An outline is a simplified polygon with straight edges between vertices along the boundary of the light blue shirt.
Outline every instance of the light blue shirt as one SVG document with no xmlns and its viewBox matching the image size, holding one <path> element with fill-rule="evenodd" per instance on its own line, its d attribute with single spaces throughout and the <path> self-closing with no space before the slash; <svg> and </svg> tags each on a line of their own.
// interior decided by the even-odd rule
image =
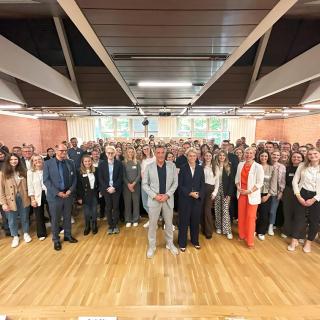
<svg viewBox="0 0 320 320">
<path fill-rule="evenodd" d="M 114 162 L 110 163 L 108 160 L 109 175 L 109 186 L 112 187 L 113 187 L 113 174 Z"/>
</svg>

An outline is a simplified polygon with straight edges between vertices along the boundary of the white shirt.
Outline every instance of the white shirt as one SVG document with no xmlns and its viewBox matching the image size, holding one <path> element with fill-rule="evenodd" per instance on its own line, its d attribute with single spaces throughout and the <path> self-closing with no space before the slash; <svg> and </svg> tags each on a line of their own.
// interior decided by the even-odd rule
<svg viewBox="0 0 320 320">
<path fill-rule="evenodd" d="M 215 175 L 213 175 L 212 166 L 210 165 L 208 165 L 204 167 L 205 183 L 210 185 L 215 186 L 214 190 L 212 194 L 215 196 L 217 195 L 219 186 L 219 170 L 216 166 L 216 170 Z"/>
<path fill-rule="evenodd" d="M 36 173 L 38 174 L 39 178 L 39 179 L 41 182 L 42 190 L 46 191 L 46 188 L 44 184 L 43 183 L 43 170 L 37 170 Z"/>
<path fill-rule="evenodd" d="M 193 178 L 194 174 L 195 168 L 193 168 L 189 165 L 191 172 Z"/>
<path fill-rule="evenodd" d="M 25 162 L 27 170 L 30 170 L 31 168 L 31 160 L 29 160 L 25 159 Z"/>
<path fill-rule="evenodd" d="M 95 177 L 94 173 L 93 173 L 88 170 L 87 169 L 88 180 L 89 178 L 90 188 L 93 189 L 94 189 Z"/>
<path fill-rule="evenodd" d="M 320 173 L 320 167 L 318 166 L 314 167 L 312 166 L 308 166 L 305 170 L 305 174 L 304 179 L 302 184 L 302 188 L 309 191 L 316 192 L 317 173 Z"/>
</svg>

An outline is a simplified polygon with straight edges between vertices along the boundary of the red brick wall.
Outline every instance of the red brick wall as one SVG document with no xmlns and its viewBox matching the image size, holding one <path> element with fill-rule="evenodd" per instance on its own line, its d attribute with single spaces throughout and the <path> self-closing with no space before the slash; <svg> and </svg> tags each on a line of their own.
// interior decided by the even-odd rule
<svg viewBox="0 0 320 320">
<path fill-rule="evenodd" d="M 48 147 L 56 144 L 67 138 L 67 128 L 66 121 L 58 120 L 44 120 L 24 118 L 10 116 L 4 115 L 0 115 L 0 140 L 11 149 L 15 145 L 22 145 L 22 143 L 33 144 L 36 148 L 36 152 L 45 152 Z"/>
<path fill-rule="evenodd" d="M 301 144 L 311 143 L 314 144 L 320 137 L 320 114 L 313 115 L 303 116 L 285 119 L 265 120 L 257 120 L 256 127 L 256 140 L 276 140 L 287 141 L 291 143 L 298 142 Z"/>
</svg>

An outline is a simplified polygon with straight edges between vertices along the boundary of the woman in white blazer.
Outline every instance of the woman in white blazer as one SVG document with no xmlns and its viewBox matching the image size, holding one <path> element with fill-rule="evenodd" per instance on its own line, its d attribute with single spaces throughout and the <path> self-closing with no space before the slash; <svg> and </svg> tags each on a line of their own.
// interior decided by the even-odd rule
<svg viewBox="0 0 320 320">
<path fill-rule="evenodd" d="M 302 250 L 306 253 L 311 252 L 311 244 L 319 230 L 320 216 L 320 150 L 313 148 L 308 150 L 305 162 L 299 165 L 292 181 L 293 190 L 296 197 L 296 201 L 293 214 L 292 235 L 292 241 L 288 248 L 289 251 L 294 251 L 299 244 L 298 239 L 304 239 L 306 234 L 306 223 L 307 211 L 308 213 L 308 218 L 307 222 L 308 226 L 308 231 L 307 240 Z"/>
<path fill-rule="evenodd" d="M 256 215 L 258 206 L 261 202 L 261 192 L 260 190 L 263 185 L 264 179 L 264 171 L 261 165 L 254 161 L 255 150 L 250 147 L 245 150 L 244 156 L 245 162 L 240 162 L 238 166 L 235 181 L 237 187 L 238 209 L 238 225 L 239 237 L 241 240 L 245 240 L 249 248 L 254 248 L 254 236 L 256 220 Z"/>
<path fill-rule="evenodd" d="M 44 206 L 46 202 L 46 188 L 43 182 L 43 165 L 44 161 L 40 155 L 33 155 L 31 159 L 31 169 L 27 173 L 27 178 L 28 194 L 31 199 L 31 205 L 34 209 L 35 214 L 36 218 L 36 225 L 38 239 L 42 241 L 47 237 L 47 233 L 45 223 L 44 210 Z"/>
</svg>

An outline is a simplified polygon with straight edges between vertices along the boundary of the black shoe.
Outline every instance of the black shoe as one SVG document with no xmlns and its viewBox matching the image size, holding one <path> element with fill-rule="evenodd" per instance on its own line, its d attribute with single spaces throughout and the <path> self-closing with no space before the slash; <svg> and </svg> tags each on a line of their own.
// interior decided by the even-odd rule
<svg viewBox="0 0 320 320">
<path fill-rule="evenodd" d="M 7 237 L 11 236 L 11 234 L 10 230 L 5 229 L 7 230 L 5 230 L 5 234 Z"/>
<path fill-rule="evenodd" d="M 64 237 L 64 241 L 67 241 L 71 243 L 76 243 L 79 241 L 71 236 L 69 237 Z"/>
<path fill-rule="evenodd" d="M 89 234 L 91 229 L 90 222 L 90 220 L 86 220 L 85 225 L 84 234 L 85 236 Z"/>
<path fill-rule="evenodd" d="M 54 242 L 54 250 L 59 251 L 63 248 L 62 247 L 60 241 L 56 242 Z"/>
<path fill-rule="evenodd" d="M 97 222 L 98 221 L 94 220 L 92 222 L 92 233 L 95 234 L 98 232 Z"/>
<path fill-rule="evenodd" d="M 206 239 L 212 239 L 212 236 L 211 235 L 209 236 L 206 235 L 206 237 L 205 235 Z"/>
</svg>

